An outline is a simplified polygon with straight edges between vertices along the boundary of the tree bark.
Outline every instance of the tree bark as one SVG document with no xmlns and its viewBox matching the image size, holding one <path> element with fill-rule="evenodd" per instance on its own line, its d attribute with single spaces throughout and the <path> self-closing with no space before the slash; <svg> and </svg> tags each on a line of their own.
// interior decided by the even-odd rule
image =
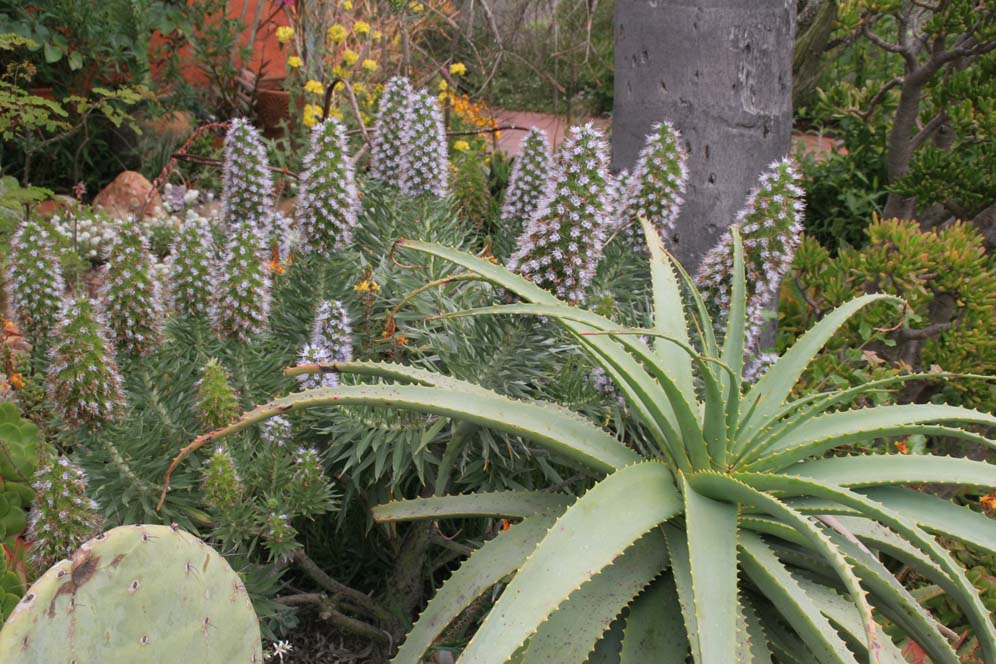
<svg viewBox="0 0 996 664">
<path fill-rule="evenodd" d="M 615 0 L 615 100 L 613 126 L 613 159 L 615 168 L 631 168 L 653 122 L 668 119 L 682 132 L 689 154 L 689 185 L 675 235 L 668 239 L 672 249 L 688 269 L 694 269 L 705 252 L 715 244 L 724 228 L 731 224 L 758 176 L 771 162 L 787 155 L 791 146 L 792 110 L 792 69 L 796 0 Z"/>
</svg>

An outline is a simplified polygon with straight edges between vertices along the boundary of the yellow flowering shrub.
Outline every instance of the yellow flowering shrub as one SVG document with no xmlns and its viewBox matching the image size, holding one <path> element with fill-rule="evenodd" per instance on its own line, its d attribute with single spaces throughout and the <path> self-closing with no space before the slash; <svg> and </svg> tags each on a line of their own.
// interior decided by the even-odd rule
<svg viewBox="0 0 996 664">
<path fill-rule="evenodd" d="M 355 51 L 350 49 L 346 49 L 342 54 L 342 59 L 347 65 L 351 66 L 355 65 L 359 58 L 359 54 Z"/>
<path fill-rule="evenodd" d="M 327 35 L 329 40 L 335 43 L 343 42 L 348 35 L 348 31 L 342 24 L 336 23 L 329 27 L 327 31 Z"/>
<path fill-rule="evenodd" d="M 364 21 L 355 21 L 353 25 L 353 29 L 356 34 L 363 35 L 370 33 L 371 29 L 370 24 Z"/>
<path fill-rule="evenodd" d="M 293 27 L 287 26 L 281 26 L 276 29 L 276 37 L 279 43 L 284 44 L 288 43 L 293 38 L 295 31 Z"/>
<path fill-rule="evenodd" d="M 377 71 L 378 67 L 378 63 L 374 60 L 370 59 L 364 59 L 362 63 L 362 68 L 368 71 L 372 72 Z"/>
<path fill-rule="evenodd" d="M 296 56 L 289 56 L 287 59 L 287 65 L 292 68 L 297 69 L 303 65 L 303 61 L 300 57 L 295 55 Z"/>
<path fill-rule="evenodd" d="M 454 142 L 453 147 L 456 151 L 463 152 L 470 150 L 470 144 L 465 140 L 458 140 Z"/>
<path fill-rule="evenodd" d="M 449 67 L 449 71 L 451 75 L 460 76 L 466 74 L 467 70 L 466 65 L 461 62 L 452 63 Z"/>
<path fill-rule="evenodd" d="M 303 110 L 302 123 L 309 128 L 315 125 L 318 121 L 322 119 L 322 112 L 323 114 L 322 106 L 314 104 L 305 104 Z"/>
<path fill-rule="evenodd" d="M 321 82 L 312 79 L 307 81 L 304 87 L 305 91 L 311 93 L 318 95 L 322 95 L 326 92 L 324 86 Z"/>
</svg>

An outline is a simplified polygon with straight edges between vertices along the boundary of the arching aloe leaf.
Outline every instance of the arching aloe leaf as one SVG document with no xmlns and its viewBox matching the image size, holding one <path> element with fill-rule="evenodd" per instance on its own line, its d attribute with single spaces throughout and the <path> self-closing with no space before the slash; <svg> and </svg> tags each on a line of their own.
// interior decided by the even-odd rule
<svg viewBox="0 0 996 664">
<path fill-rule="evenodd" d="M 383 522 L 425 519 L 460 518 L 471 517 L 516 517 L 521 518 L 563 509 L 574 501 L 574 497 L 570 495 L 535 491 L 502 491 L 460 495 L 431 497 L 397 501 L 372 507 L 372 515 L 376 521 Z"/>
</svg>

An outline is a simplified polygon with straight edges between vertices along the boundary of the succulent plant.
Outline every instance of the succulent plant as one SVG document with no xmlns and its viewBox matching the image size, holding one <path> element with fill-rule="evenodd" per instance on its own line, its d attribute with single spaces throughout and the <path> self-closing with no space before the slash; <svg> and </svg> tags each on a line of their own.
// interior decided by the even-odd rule
<svg viewBox="0 0 996 664">
<path fill-rule="evenodd" d="M 87 494 L 87 477 L 81 468 L 70 461 L 66 456 L 50 454 L 40 469 L 35 473 L 33 485 L 36 496 L 31 508 L 26 538 L 30 542 L 28 561 L 33 572 L 39 575 L 59 561 L 69 557 L 85 542 L 100 533 L 102 522 L 98 506 Z"/>
<path fill-rule="evenodd" d="M 224 446 L 218 446 L 210 457 L 203 471 L 202 489 L 205 502 L 212 508 L 220 512 L 231 509 L 239 503 L 243 496 L 244 490 L 232 456 Z"/>
<path fill-rule="evenodd" d="M 10 274 L 11 299 L 14 314 L 23 334 L 36 341 L 46 341 L 58 322 L 64 288 L 58 252 L 51 232 L 39 221 L 30 219 L 23 221 L 12 240 Z"/>
<path fill-rule="evenodd" d="M 657 229 L 643 220 L 652 284 L 653 322 L 650 328 L 629 328 L 568 303 L 484 258 L 435 244 L 403 239 L 398 248 L 446 261 L 519 297 L 521 303 L 454 312 L 443 316 L 537 315 L 563 328 L 616 385 L 648 440 L 641 454 L 596 423 L 556 404 L 514 399 L 472 383 L 418 368 L 378 362 L 333 363 L 331 370 L 374 377 L 381 381 L 302 392 L 261 405 L 210 438 L 216 441 L 275 415 L 312 408 L 360 406 L 408 410 L 448 417 L 520 436 L 590 471 L 594 485 L 580 497 L 555 492 L 519 491 L 442 496 L 395 502 L 373 509 L 377 521 L 479 517 L 506 518 L 517 522 L 473 553 L 430 601 L 394 658 L 396 664 L 417 664 L 447 625 L 494 585 L 505 584 L 500 595 L 459 658 L 467 664 L 502 664 L 507 661 L 581 663 L 598 647 L 613 647 L 621 664 L 654 661 L 728 663 L 904 661 L 898 644 L 885 631 L 882 621 L 921 646 L 933 662 L 959 663 L 947 635 L 891 570 L 906 565 L 942 588 L 965 613 L 986 661 L 996 661 L 996 628 L 971 579 L 934 536 L 956 539 L 982 550 L 996 548 L 996 522 L 944 499 L 903 487 L 924 482 L 972 489 L 996 487 L 993 464 L 967 459 L 900 454 L 832 455 L 863 441 L 914 434 L 950 436 L 996 450 L 996 442 L 961 426 L 996 427 L 996 416 L 955 406 L 926 404 L 849 408 L 870 393 L 924 377 L 914 374 L 792 399 L 793 387 L 813 358 L 847 320 L 869 305 L 902 302 L 885 294 L 862 295 L 826 315 L 749 386 L 742 381 L 748 304 L 744 253 L 737 227 L 731 228 L 732 291 L 722 342 L 695 282 L 666 253 Z M 192 444 L 174 461 L 174 467 L 199 446 Z"/>
<path fill-rule="evenodd" d="M 198 382 L 196 386 L 195 415 L 203 431 L 209 431 L 222 427 L 234 420 L 241 410 L 235 392 L 230 383 L 228 373 L 217 359 L 213 358 L 204 366 L 202 378 Z"/>
<path fill-rule="evenodd" d="M 446 196 L 449 191 L 449 164 L 447 156 L 447 144 L 445 124 L 436 97 L 426 90 L 420 90 L 412 93 L 410 116 L 407 120 L 402 138 L 404 149 L 401 162 L 400 191 L 411 196 L 418 196 L 428 193 L 440 197 Z"/>
<path fill-rule="evenodd" d="M 228 664 L 262 664 L 261 634 L 253 607 L 240 578 L 217 552 L 190 534 L 171 526 L 140 525 L 117 527 L 83 544 L 70 560 L 59 561 L 29 588 L 0 632 L 0 652 L 6 661 L 30 664 L 155 661 L 164 664 L 196 662 L 224 662 Z M 81 610 L 89 617 L 83 621 Z"/>
<path fill-rule="evenodd" d="M 311 129 L 311 148 L 305 157 L 297 206 L 301 226 L 303 250 L 307 253 L 314 253 L 328 258 L 352 241 L 352 233 L 357 221 L 360 204 L 353 167 L 348 151 L 344 124 L 334 118 L 329 118 Z"/>
<path fill-rule="evenodd" d="M 36 425 L 21 416 L 17 407 L 11 403 L 0 403 L 0 546 L 0 598 L 0 620 L 4 617 L 4 609 L 9 610 L 7 595 L 12 594 L 16 588 L 7 582 L 4 554 L 17 548 L 17 540 L 23 533 L 27 525 L 27 512 L 36 496 L 30 482 L 38 464 L 43 442 L 42 434 Z"/>
<path fill-rule="evenodd" d="M 397 186 L 401 181 L 411 113 L 413 92 L 410 82 L 406 77 L 397 76 L 392 78 L 386 83 L 378 104 L 378 114 L 371 146 L 370 177 L 385 183 Z"/>
<path fill-rule="evenodd" d="M 93 426 L 118 418 L 122 413 L 125 400 L 122 383 L 106 324 L 96 304 L 83 295 L 65 297 L 54 339 L 51 362 L 47 370 L 46 381 L 49 399 L 66 424 L 73 426 Z"/>
<path fill-rule="evenodd" d="M 544 131 L 533 127 L 523 140 L 521 153 L 515 158 L 505 195 L 501 212 L 501 221 L 517 234 L 532 216 L 540 204 L 549 184 L 552 167 L 552 160 L 549 141 Z"/>
<path fill-rule="evenodd" d="M 761 176 L 756 187 L 749 194 L 744 208 L 740 211 L 735 221 L 743 238 L 747 275 L 747 348 L 751 347 L 764 323 L 764 311 L 775 303 L 782 278 L 790 266 L 802 236 L 803 192 L 797 183 L 797 176 L 790 162 L 786 159 L 770 165 L 769 170 Z M 733 266 L 733 249 L 731 237 L 727 235 L 705 255 L 695 278 L 706 300 L 717 312 L 717 325 L 727 316 L 732 298 Z"/>
<path fill-rule="evenodd" d="M 221 337 L 234 339 L 244 342 L 267 327 L 270 299 L 270 281 L 266 264 L 260 257 L 258 251 L 262 242 L 260 234 L 250 222 L 243 222 L 232 228 L 222 265 L 221 276 L 216 282 L 216 299 L 212 317 L 215 330 Z"/>
<path fill-rule="evenodd" d="M 207 219 L 196 215 L 188 215 L 175 238 L 170 254 L 169 276 L 171 305 L 173 310 L 179 318 L 206 318 L 210 315 L 214 294 L 213 289 L 215 269 L 214 242 L 210 224 Z"/>
<path fill-rule="evenodd" d="M 274 206 L 274 187 L 265 146 L 257 129 L 245 117 L 233 119 L 225 139 L 222 202 L 222 224 L 232 233 L 240 232 L 244 224 L 249 224 L 258 234 L 260 239 L 268 244 L 271 238 Z M 262 243 L 258 249 L 264 249 Z"/>
<path fill-rule="evenodd" d="M 653 125 L 639 154 L 635 167 L 620 186 L 620 220 L 629 236 L 635 239 L 637 244 L 642 244 L 642 239 L 639 218 L 644 217 L 656 227 L 666 241 L 672 236 L 676 219 L 681 207 L 688 180 L 687 157 L 680 134 L 671 123 L 664 121 Z"/>
<path fill-rule="evenodd" d="M 125 221 L 119 225 L 110 249 L 104 287 L 105 312 L 111 335 L 119 352 L 128 356 L 145 356 L 159 345 L 162 336 L 161 327 L 162 308 L 156 281 L 153 272 L 153 261 L 148 248 L 148 243 L 140 226 L 135 221 Z"/>
<path fill-rule="evenodd" d="M 585 290 L 593 278 L 612 222 L 612 182 L 609 172 L 608 149 L 603 136 L 592 124 L 571 128 L 558 153 L 550 187 L 519 238 L 518 247 L 508 265 L 542 287 L 571 302 L 584 300 Z"/>
</svg>

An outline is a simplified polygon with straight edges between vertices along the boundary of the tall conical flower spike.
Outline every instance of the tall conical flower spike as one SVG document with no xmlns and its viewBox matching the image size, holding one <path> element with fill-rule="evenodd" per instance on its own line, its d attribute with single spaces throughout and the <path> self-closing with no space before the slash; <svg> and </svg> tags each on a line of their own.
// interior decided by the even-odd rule
<svg viewBox="0 0 996 664">
<path fill-rule="evenodd" d="M 302 350 L 300 363 L 344 362 L 352 360 L 353 353 L 350 321 L 348 312 L 340 301 L 325 301 L 320 304 L 314 323 L 310 340 Z M 328 373 L 326 374 L 304 374 L 299 377 L 303 387 L 310 389 L 320 387 L 332 387 L 338 384 L 337 374 Z"/>
<path fill-rule="evenodd" d="M 393 77 L 386 84 L 379 101 L 378 114 L 374 135 L 371 144 L 371 153 L 370 176 L 383 182 L 396 185 L 400 182 L 407 129 L 410 120 L 412 100 L 412 87 L 407 77 Z"/>
<path fill-rule="evenodd" d="M 171 306 L 179 318 L 205 318 L 210 314 L 213 297 L 213 275 L 215 271 L 214 242 L 209 224 L 206 219 L 196 215 L 189 215 L 175 238 L 171 251 L 171 261 L 169 267 L 169 282 L 171 286 Z"/>
<path fill-rule="evenodd" d="M 61 319 L 56 330 L 51 362 L 48 368 L 46 380 L 49 398 L 64 421 L 70 426 L 93 426 L 119 417 L 123 409 L 125 399 L 121 379 L 103 318 L 94 303 L 83 295 L 65 298 L 61 313 Z"/>
<path fill-rule="evenodd" d="M 272 230 L 272 216 L 274 209 L 274 186 L 265 147 L 258 131 L 244 118 L 233 119 L 225 140 L 223 175 L 222 210 L 222 221 L 227 230 L 232 231 L 245 223 L 250 223 L 268 243 Z"/>
<path fill-rule="evenodd" d="M 522 152 L 514 161 L 501 212 L 501 221 L 515 232 L 520 232 L 537 208 L 549 184 L 552 161 L 549 142 L 546 135 L 542 130 L 534 128 L 529 131 L 522 144 Z"/>
<path fill-rule="evenodd" d="M 305 157 L 297 208 L 299 212 L 304 251 L 327 257 L 351 242 L 353 229 L 356 225 L 359 208 L 359 201 L 353 168 L 348 152 L 344 125 L 338 119 L 330 118 L 312 128 L 311 136 L 311 149 Z"/>
<path fill-rule="evenodd" d="M 106 314 L 112 337 L 119 352 L 129 356 L 144 356 L 153 350 L 161 339 L 161 305 L 157 286 L 153 272 L 153 262 L 146 239 L 138 223 L 129 220 L 118 227 L 110 249 L 104 288 Z"/>
<path fill-rule="evenodd" d="M 213 358 L 204 366 L 202 379 L 197 382 L 194 408 L 196 417 L 203 431 L 210 431 L 223 427 L 236 419 L 241 410 L 236 394 L 230 383 L 227 372 L 217 359 Z"/>
<path fill-rule="evenodd" d="M 404 138 L 404 151 L 402 160 L 401 191 L 411 196 L 417 196 L 428 193 L 441 197 L 448 195 L 449 169 L 445 125 L 436 97 L 424 89 L 412 94 L 411 113 Z"/>
<path fill-rule="evenodd" d="M 244 222 L 234 228 L 227 247 L 220 278 L 215 286 L 217 296 L 213 316 L 215 331 L 224 338 L 233 338 L 243 342 L 266 328 L 268 319 L 270 294 L 270 283 L 266 265 L 257 252 L 262 242 L 258 232 L 250 222 Z"/>
<path fill-rule="evenodd" d="M 771 164 L 750 193 L 744 208 L 738 215 L 735 223 L 739 226 L 744 246 L 747 293 L 747 330 L 748 348 L 757 337 L 764 323 L 764 310 L 775 303 L 782 278 L 788 269 L 801 239 L 804 208 L 803 191 L 797 184 L 798 177 L 789 160 L 785 159 Z M 704 257 L 696 278 L 705 298 L 721 315 L 717 324 L 722 325 L 729 310 L 732 284 L 733 250 L 731 236 L 727 232 L 717 245 Z"/>
<path fill-rule="evenodd" d="M 52 454 L 35 473 L 33 485 L 36 495 L 31 509 L 26 536 L 30 544 L 28 551 L 28 562 L 33 572 L 40 574 L 58 561 L 71 557 L 80 546 L 100 532 L 102 523 L 97 504 L 86 495 L 87 480 L 84 472 L 65 457 Z"/>
<path fill-rule="evenodd" d="M 680 211 L 688 181 L 687 154 L 681 143 L 681 134 L 666 120 L 653 126 L 640 153 L 635 167 L 620 190 L 621 223 L 625 225 L 627 235 L 639 238 L 642 245 L 642 233 L 638 219 L 643 216 L 656 227 L 663 238 L 667 239 L 673 234 L 675 221 Z"/>
<path fill-rule="evenodd" d="M 58 322 L 64 289 L 59 256 L 52 233 L 40 222 L 28 219 L 22 223 L 12 240 L 10 281 L 13 312 L 23 334 L 36 343 L 48 338 Z"/>
<path fill-rule="evenodd" d="M 591 124 L 572 128 L 558 153 L 550 190 L 546 194 L 520 237 L 517 250 L 510 260 L 511 267 L 571 303 L 583 300 L 585 289 L 594 277 L 612 219 L 612 185 L 608 169 L 608 149 L 602 134 Z"/>
</svg>

